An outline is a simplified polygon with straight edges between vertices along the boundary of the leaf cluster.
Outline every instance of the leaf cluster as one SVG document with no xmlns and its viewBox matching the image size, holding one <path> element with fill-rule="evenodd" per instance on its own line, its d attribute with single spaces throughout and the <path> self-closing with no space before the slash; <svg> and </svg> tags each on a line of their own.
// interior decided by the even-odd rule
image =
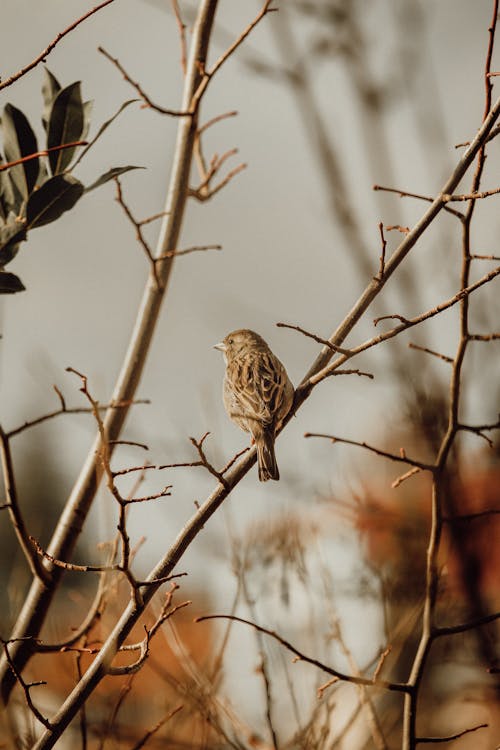
<svg viewBox="0 0 500 750">
<path fill-rule="evenodd" d="M 0 294 L 22 292 L 25 288 L 18 275 L 5 271 L 5 267 L 18 253 L 21 243 L 26 240 L 30 230 L 52 223 L 75 206 L 84 193 L 101 185 L 120 174 L 136 167 L 130 166 L 112 168 L 86 187 L 71 172 L 112 122 L 133 100 L 125 102 L 115 114 L 102 125 L 91 142 L 84 145 L 65 145 L 85 142 L 90 128 L 93 101 L 82 101 L 80 81 L 63 88 L 51 72 L 45 68 L 42 90 L 43 106 L 41 119 L 45 135 L 45 147 L 40 151 L 36 136 L 25 114 L 9 102 L 3 109 L 0 129 L 3 145 L 3 156 L 0 152 Z"/>
</svg>

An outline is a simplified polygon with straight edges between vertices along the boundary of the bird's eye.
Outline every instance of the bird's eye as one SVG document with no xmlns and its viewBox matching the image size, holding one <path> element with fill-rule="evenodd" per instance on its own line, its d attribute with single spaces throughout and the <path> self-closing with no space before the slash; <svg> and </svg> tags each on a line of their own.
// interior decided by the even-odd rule
<svg viewBox="0 0 500 750">
<path fill-rule="evenodd" d="M 229 340 L 228 338 L 228 342 L 229 344 L 233 344 L 233 340 L 231 337 Z"/>
</svg>

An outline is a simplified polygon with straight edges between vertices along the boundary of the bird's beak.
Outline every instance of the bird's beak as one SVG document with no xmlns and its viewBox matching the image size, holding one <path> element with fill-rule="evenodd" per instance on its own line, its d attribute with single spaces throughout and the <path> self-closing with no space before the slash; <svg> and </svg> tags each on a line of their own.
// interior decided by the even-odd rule
<svg viewBox="0 0 500 750">
<path fill-rule="evenodd" d="M 226 345 L 222 342 L 220 342 L 213 346 L 213 348 L 218 350 L 222 352 L 225 352 L 226 350 Z"/>
</svg>

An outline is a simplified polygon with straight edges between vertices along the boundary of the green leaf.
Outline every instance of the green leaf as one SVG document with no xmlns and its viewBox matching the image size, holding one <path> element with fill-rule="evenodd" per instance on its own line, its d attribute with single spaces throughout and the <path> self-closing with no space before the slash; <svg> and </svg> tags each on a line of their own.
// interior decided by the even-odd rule
<svg viewBox="0 0 500 750">
<path fill-rule="evenodd" d="M 25 222 L 18 221 L 12 213 L 8 218 L 7 222 L 0 230 L 0 266 L 3 267 L 9 263 L 16 255 L 19 248 L 20 242 L 26 239 L 26 229 Z"/>
<path fill-rule="evenodd" d="M 48 68 L 44 68 L 44 81 L 42 85 L 42 93 L 44 105 L 42 116 L 42 123 L 45 130 L 47 130 L 50 114 L 54 100 L 61 89 L 61 85 L 55 77 L 49 70 Z"/>
<path fill-rule="evenodd" d="M 6 272 L 0 272 L 0 294 L 4 294 L 20 292 L 25 290 L 24 286 L 20 279 L 14 274 Z"/>
<path fill-rule="evenodd" d="M 27 229 L 43 226 L 56 220 L 66 211 L 72 208 L 84 193 L 84 185 L 71 175 L 66 174 L 55 176 L 46 181 L 41 187 L 30 195 L 27 205 Z"/>
<path fill-rule="evenodd" d="M 23 157 L 34 153 L 38 150 L 36 138 L 26 117 L 19 109 L 8 103 L 3 110 L 2 125 L 5 157 L 7 162 L 15 161 Z M 39 159 L 36 158 L 9 169 L 14 183 L 23 199 L 27 199 L 36 184 L 39 171 Z"/>
<path fill-rule="evenodd" d="M 126 108 L 131 104 L 142 100 L 138 99 L 132 99 L 124 102 L 117 111 L 111 118 L 104 122 L 93 139 L 90 142 L 83 150 L 78 157 L 73 166 L 73 169 L 78 164 L 88 151 L 96 142 L 102 135 L 105 131 L 120 114 Z"/>
<path fill-rule="evenodd" d="M 98 178 L 95 182 L 85 188 L 85 192 L 88 192 L 117 177 L 126 172 L 137 169 L 144 169 L 144 167 L 137 166 L 133 166 L 129 165 L 129 166 L 120 167 L 116 167 L 109 170 Z"/>
<path fill-rule="evenodd" d="M 84 111 L 81 97 L 80 82 L 76 82 L 59 91 L 53 103 L 49 120 L 47 138 L 47 147 L 50 148 L 80 140 L 84 127 Z M 56 175 L 64 171 L 70 164 L 76 148 L 70 148 L 49 153 L 49 161 L 52 173 Z"/>
</svg>

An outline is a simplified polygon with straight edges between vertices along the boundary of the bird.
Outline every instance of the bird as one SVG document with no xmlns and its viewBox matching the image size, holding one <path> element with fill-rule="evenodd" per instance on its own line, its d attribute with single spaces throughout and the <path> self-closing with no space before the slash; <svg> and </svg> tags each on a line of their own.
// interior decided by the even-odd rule
<svg viewBox="0 0 500 750">
<path fill-rule="evenodd" d="M 293 405 L 294 387 L 287 374 L 285 367 L 260 335 L 249 329 L 239 329 L 230 333 L 219 343 L 213 347 L 223 353 L 226 365 L 223 387 L 223 403 L 228 416 L 243 430 L 251 434 L 257 450 L 259 480 L 263 482 L 270 479 L 279 480 L 280 476 L 276 460 L 274 444 L 276 433 Z"/>
</svg>

